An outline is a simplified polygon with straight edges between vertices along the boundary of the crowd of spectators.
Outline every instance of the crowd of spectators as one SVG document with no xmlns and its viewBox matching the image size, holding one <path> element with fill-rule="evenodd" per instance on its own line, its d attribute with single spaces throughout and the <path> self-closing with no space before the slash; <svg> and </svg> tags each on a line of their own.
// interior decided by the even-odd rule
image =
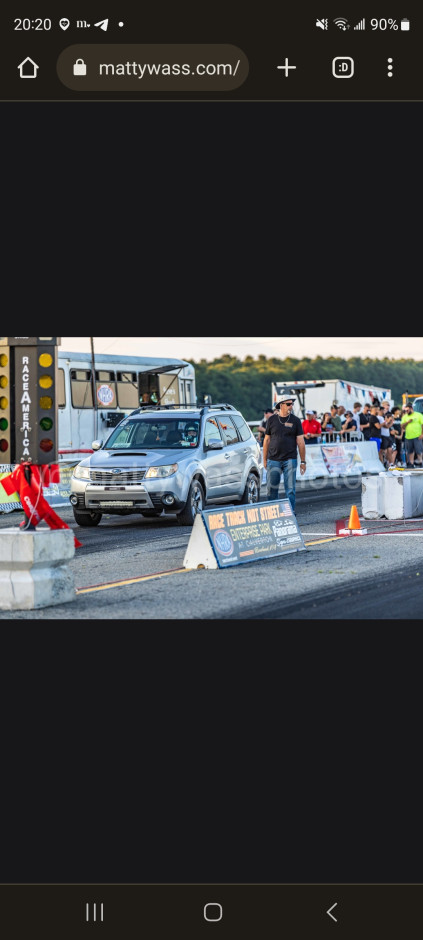
<svg viewBox="0 0 423 940">
<path fill-rule="evenodd" d="M 347 409 L 342 405 L 332 405 L 329 411 L 319 414 L 314 410 L 308 408 L 302 426 L 306 445 L 328 442 L 355 440 L 376 441 L 379 459 L 384 468 L 423 466 L 423 414 L 414 411 L 413 406 L 410 401 L 402 408 L 392 405 L 387 401 L 380 403 L 375 397 L 371 403 L 366 403 L 362 406 L 360 402 L 354 402 L 353 411 Z M 267 420 L 274 413 L 274 409 L 264 409 L 263 418 L 259 428 L 259 443 L 263 443 Z"/>
</svg>

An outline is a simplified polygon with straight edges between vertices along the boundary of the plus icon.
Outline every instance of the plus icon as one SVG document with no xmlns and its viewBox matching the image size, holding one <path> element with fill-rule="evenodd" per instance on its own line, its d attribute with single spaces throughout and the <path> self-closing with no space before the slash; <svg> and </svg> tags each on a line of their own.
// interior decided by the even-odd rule
<svg viewBox="0 0 423 940">
<path fill-rule="evenodd" d="M 285 60 L 285 64 L 283 65 L 277 66 L 278 69 L 284 70 L 285 74 L 285 77 L 289 77 L 289 70 L 292 69 L 296 69 L 296 66 L 290 65 L 289 66 L 289 61 L 286 57 Z"/>
</svg>

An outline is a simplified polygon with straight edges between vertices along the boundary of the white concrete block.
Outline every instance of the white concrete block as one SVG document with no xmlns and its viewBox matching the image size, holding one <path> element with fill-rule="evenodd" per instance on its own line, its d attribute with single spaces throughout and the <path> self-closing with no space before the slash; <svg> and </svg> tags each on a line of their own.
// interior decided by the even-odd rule
<svg viewBox="0 0 423 940">
<path fill-rule="evenodd" d="M 404 474 L 396 476 L 387 471 L 381 475 L 381 481 L 383 490 L 384 516 L 388 519 L 400 519 L 404 518 Z"/>
<path fill-rule="evenodd" d="M 373 477 L 367 476 L 362 479 L 362 513 L 364 518 L 373 519 L 384 517 L 391 520 L 423 516 L 423 472 L 415 471 L 383 471 Z"/>
<path fill-rule="evenodd" d="M 383 516 L 384 512 L 383 493 L 381 481 L 379 474 L 366 474 L 362 479 L 362 514 L 365 519 L 377 519 Z"/>
<path fill-rule="evenodd" d="M 404 518 L 410 518 L 423 516 L 423 471 L 412 471 L 405 475 L 403 488 L 404 496 Z"/>
<path fill-rule="evenodd" d="M 74 575 L 66 563 L 74 556 L 75 550 L 73 531 L 69 529 L 54 530 L 42 529 L 31 532 L 23 531 L 16 527 L 2 530 L 0 536 L 0 609 L 6 610 L 19 609 L 33 609 L 67 602 L 75 598 Z"/>
</svg>

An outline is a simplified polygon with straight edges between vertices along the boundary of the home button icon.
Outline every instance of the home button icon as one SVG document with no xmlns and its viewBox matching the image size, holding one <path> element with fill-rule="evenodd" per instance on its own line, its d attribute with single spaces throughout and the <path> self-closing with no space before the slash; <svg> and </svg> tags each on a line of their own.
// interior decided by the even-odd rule
<svg viewBox="0 0 423 940">
<path fill-rule="evenodd" d="M 217 922 L 222 920 L 223 914 L 223 909 L 221 903 L 211 902 L 204 905 L 204 919 L 209 922 Z"/>
<path fill-rule="evenodd" d="M 28 55 L 19 65 L 18 67 L 20 75 L 20 78 L 28 78 L 33 79 L 37 78 L 37 73 L 40 66 L 32 60 Z"/>
</svg>

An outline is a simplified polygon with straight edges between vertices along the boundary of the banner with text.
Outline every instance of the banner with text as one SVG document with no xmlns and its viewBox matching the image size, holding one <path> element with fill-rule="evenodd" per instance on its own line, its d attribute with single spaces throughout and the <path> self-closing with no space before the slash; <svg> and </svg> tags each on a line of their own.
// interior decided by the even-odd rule
<svg viewBox="0 0 423 940">
<path fill-rule="evenodd" d="M 288 499 L 283 499 L 238 507 L 234 506 L 204 511 L 196 516 L 192 533 L 184 561 L 184 567 L 189 568 L 207 567 L 222 568 L 256 560 L 304 550 L 305 546 L 297 521 Z"/>
</svg>

